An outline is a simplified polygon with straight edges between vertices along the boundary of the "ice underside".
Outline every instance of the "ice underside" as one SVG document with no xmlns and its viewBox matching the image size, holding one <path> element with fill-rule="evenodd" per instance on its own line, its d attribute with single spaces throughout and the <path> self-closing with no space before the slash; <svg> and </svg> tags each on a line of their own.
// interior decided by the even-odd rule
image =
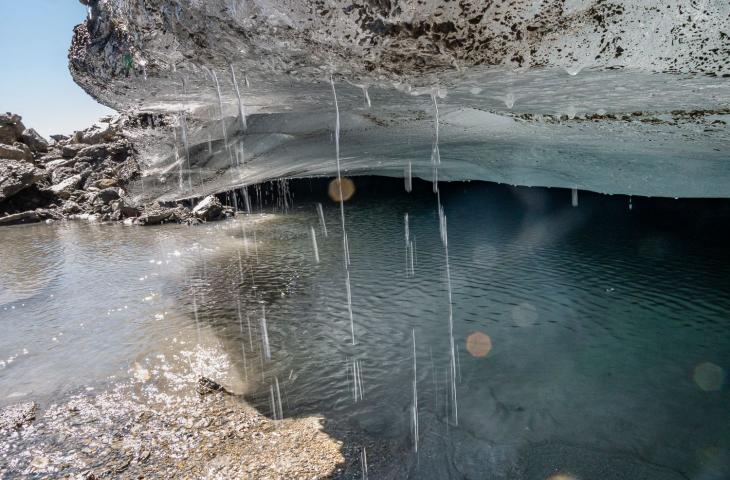
<svg viewBox="0 0 730 480">
<path fill-rule="evenodd" d="M 119 110 L 149 113 L 158 118 L 154 128 L 132 129 L 144 161 L 144 179 L 133 187 L 138 200 L 171 200 L 208 194 L 272 179 L 333 175 L 335 171 L 333 78 L 339 101 L 343 174 L 402 176 L 410 161 L 414 177 L 431 180 L 436 101 L 439 113 L 439 180 L 481 180 L 520 185 L 576 188 L 605 193 L 677 197 L 730 197 L 730 36 L 730 5 L 721 2 L 673 1 L 518 1 L 497 5 L 481 2 L 440 2 L 378 1 L 355 2 L 241 1 L 102 0 L 96 4 L 87 23 L 92 40 L 102 38 L 104 48 L 92 44 L 82 62 L 72 60 L 72 72 L 79 83 L 101 101 Z M 132 52 L 133 67 L 124 74 L 119 74 L 124 51 Z M 108 35 L 114 28 L 125 30 L 124 42 Z M 239 90 L 246 121 L 245 132 L 235 90 Z M 414 33 L 415 25 L 431 33 Z"/>
</svg>

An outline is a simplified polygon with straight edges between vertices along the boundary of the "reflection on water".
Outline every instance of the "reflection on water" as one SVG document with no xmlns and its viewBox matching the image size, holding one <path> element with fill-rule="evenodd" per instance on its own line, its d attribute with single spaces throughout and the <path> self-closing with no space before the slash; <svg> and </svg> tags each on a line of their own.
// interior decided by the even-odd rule
<svg viewBox="0 0 730 480">
<path fill-rule="evenodd" d="M 358 191 L 346 205 L 354 319 L 358 333 L 357 345 L 351 345 L 338 206 L 327 199 L 327 182 L 301 182 L 293 186 L 294 206 L 285 214 L 269 214 L 199 227 L 130 228 L 73 224 L 3 229 L 0 238 L 15 258 L 1 267 L 0 356 L 22 355 L 0 370 L 0 391 L 46 396 L 102 379 L 146 356 L 212 335 L 222 343 L 245 386 L 246 397 L 267 415 L 288 417 L 316 413 L 359 434 L 368 445 L 369 478 L 628 479 L 718 479 L 730 476 L 730 420 L 726 371 L 730 366 L 730 255 L 727 250 L 727 205 L 704 202 L 634 199 L 631 211 L 625 198 L 581 194 L 579 207 L 572 208 L 570 191 L 507 188 L 483 183 L 444 185 L 441 196 L 449 224 L 449 252 L 457 359 L 458 427 L 451 422 L 449 339 L 445 261 L 434 198 L 427 190 L 406 195 L 385 180 L 355 179 Z M 414 452 L 413 403 L 417 403 L 418 451 Z M 404 243 L 404 217 L 408 214 L 410 243 Z M 414 331 L 417 381 L 414 389 Z M 320 260 L 313 256 L 313 234 Z M 316 203 L 325 203 L 321 219 Z"/>
</svg>

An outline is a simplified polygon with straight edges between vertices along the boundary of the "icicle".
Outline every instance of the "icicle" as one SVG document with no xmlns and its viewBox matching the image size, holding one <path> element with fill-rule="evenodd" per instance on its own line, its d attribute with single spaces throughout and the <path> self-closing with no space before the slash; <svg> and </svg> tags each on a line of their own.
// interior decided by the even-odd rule
<svg viewBox="0 0 730 480">
<path fill-rule="evenodd" d="M 265 314 L 265 306 L 262 305 L 261 329 L 261 333 L 264 357 L 267 361 L 271 359 L 271 354 L 268 335 L 266 319 Z"/>
<path fill-rule="evenodd" d="M 368 108 L 371 108 L 371 102 L 370 97 L 368 92 L 368 88 L 365 86 L 362 87 L 362 89 L 366 102 Z"/>
<path fill-rule="evenodd" d="M 367 456 L 366 449 L 364 446 L 361 452 L 361 462 L 362 480 L 367 480 L 368 478 L 368 471 Z"/>
<path fill-rule="evenodd" d="M 410 160 L 405 168 L 404 176 L 405 180 L 405 191 L 409 193 L 412 191 L 412 165 Z"/>
<path fill-rule="evenodd" d="M 270 384 L 270 407 L 272 414 L 272 418 L 277 421 L 277 411 L 275 401 L 274 390 L 274 386 Z"/>
<path fill-rule="evenodd" d="M 241 123 L 241 131 L 245 133 L 246 129 L 247 129 L 246 116 L 243 103 L 242 102 L 241 96 L 237 80 L 234 69 L 232 64 L 230 64 L 230 69 L 236 93 L 238 101 L 239 119 Z"/>
<path fill-rule="evenodd" d="M 571 191 L 571 202 L 573 207 L 577 207 L 578 205 L 578 190 L 577 188 L 573 188 Z"/>
<path fill-rule="evenodd" d="M 333 95 L 336 116 L 335 129 L 336 162 L 337 170 L 337 179 L 339 191 L 340 208 L 343 237 L 343 249 L 346 278 L 347 302 L 348 311 L 351 327 L 352 345 L 355 345 L 354 321 L 352 309 L 351 290 L 349 268 L 350 263 L 348 242 L 346 230 L 344 206 L 344 198 L 342 190 L 342 182 L 340 160 L 340 117 L 336 91 L 332 75 L 330 78 Z"/>
<path fill-rule="evenodd" d="M 418 412 L 418 402 L 417 379 L 417 368 L 416 345 L 415 329 L 412 329 L 413 351 L 413 382 L 412 386 L 413 390 L 412 419 L 413 429 L 414 451 L 418 454 L 419 433 Z"/>
<path fill-rule="evenodd" d="M 279 384 L 278 377 L 275 377 L 275 384 L 277 403 L 278 409 L 277 411 L 278 415 L 278 419 L 281 420 L 283 419 L 283 411 L 281 397 L 280 388 Z"/>
<path fill-rule="evenodd" d="M 320 260 L 317 243 L 315 230 L 314 227 L 310 227 L 310 230 L 313 247 L 315 259 L 315 262 L 319 264 Z"/>
<path fill-rule="evenodd" d="M 629 204 L 628 204 L 630 212 L 633 208 L 632 201 L 632 197 L 630 194 L 629 199 Z"/>
<path fill-rule="evenodd" d="M 323 207 L 321 203 L 317 203 L 317 209 L 320 223 L 322 228 L 323 234 L 325 238 L 328 236 L 323 209 Z"/>
</svg>

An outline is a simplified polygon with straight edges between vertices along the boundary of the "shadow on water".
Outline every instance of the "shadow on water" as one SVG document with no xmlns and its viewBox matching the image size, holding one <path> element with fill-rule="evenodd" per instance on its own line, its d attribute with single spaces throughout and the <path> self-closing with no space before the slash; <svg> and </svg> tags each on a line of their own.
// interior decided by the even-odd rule
<svg viewBox="0 0 730 480">
<path fill-rule="evenodd" d="M 727 414 L 726 370 L 730 367 L 730 331 L 726 325 L 730 305 L 729 200 L 632 198 L 579 192 L 577 207 L 571 206 L 571 191 L 475 183 L 441 184 L 441 199 L 447 217 L 458 368 L 457 378 L 458 426 L 450 414 L 453 408 L 449 393 L 448 305 L 444 254 L 440 243 L 436 199 L 429 184 L 417 181 L 410 196 L 402 192 L 402 180 L 364 177 L 355 179 L 358 193 L 345 206 L 350 251 L 356 345 L 350 345 L 339 209 L 327 196 L 327 180 L 298 180 L 285 187 L 269 183 L 262 210 L 282 208 L 282 191 L 287 197 L 287 215 L 273 215 L 262 228 L 234 230 L 232 243 L 196 266 L 190 281 L 196 285 L 198 316 L 225 345 L 247 385 L 245 398 L 265 414 L 275 418 L 322 415 L 325 432 L 342 441 L 348 462 L 336 478 L 364 478 L 361 451 L 367 450 L 369 478 L 392 478 L 605 479 L 721 479 L 730 475 L 730 419 Z M 417 362 L 418 453 L 413 426 L 413 351 Z M 412 274 L 404 236 L 404 217 L 407 213 L 414 246 Z M 325 235 L 315 205 L 324 203 Z M 314 228 L 320 261 L 316 262 L 310 229 Z"/>
</svg>

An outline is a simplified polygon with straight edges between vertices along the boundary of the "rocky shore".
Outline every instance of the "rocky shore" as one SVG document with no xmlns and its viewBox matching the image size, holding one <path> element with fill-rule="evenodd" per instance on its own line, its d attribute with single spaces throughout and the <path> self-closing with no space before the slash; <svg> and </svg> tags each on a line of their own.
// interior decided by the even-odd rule
<svg viewBox="0 0 730 480">
<path fill-rule="evenodd" d="M 90 388 L 45 407 L 29 402 L 0 409 L 0 478 L 66 478 L 87 480 L 105 478 L 204 478 L 299 479 L 348 478 L 359 458 L 323 430 L 324 420 L 318 417 L 271 420 L 246 403 L 243 398 L 197 372 L 175 372 L 167 366 L 136 365 L 130 372 L 131 380 L 116 384 L 98 393 Z"/>
<path fill-rule="evenodd" d="M 140 175 L 137 150 L 124 132 L 124 125 L 130 119 L 123 117 L 106 117 L 88 129 L 75 133 L 71 136 L 53 135 L 50 143 L 32 128 L 26 128 L 18 114 L 0 114 L 0 226 L 35 222 L 74 219 L 108 222 L 122 222 L 139 225 L 153 225 L 163 223 L 194 223 L 221 219 L 234 214 L 231 210 L 224 207 L 215 196 L 206 197 L 196 205 L 154 203 L 145 205 L 137 205 L 129 194 L 129 187 Z"/>
</svg>

